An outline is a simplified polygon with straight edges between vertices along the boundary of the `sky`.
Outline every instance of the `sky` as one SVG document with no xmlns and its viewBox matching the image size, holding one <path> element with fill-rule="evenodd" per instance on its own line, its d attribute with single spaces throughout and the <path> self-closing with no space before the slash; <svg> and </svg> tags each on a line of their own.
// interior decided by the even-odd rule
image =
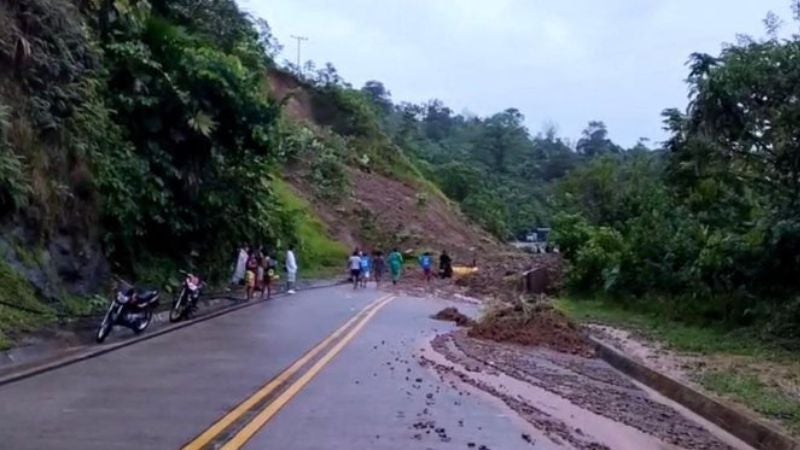
<svg viewBox="0 0 800 450">
<path fill-rule="evenodd" d="M 346 80 L 358 88 L 370 80 L 380 80 L 392 93 L 392 100 L 419 103 L 438 98 L 457 113 L 470 112 L 484 117 L 513 106 L 525 114 L 527 126 L 533 135 L 549 124 L 556 124 L 560 135 L 576 142 L 589 120 L 602 120 L 607 124 L 612 140 L 630 147 L 642 136 L 657 142 L 664 140 L 660 112 L 668 107 L 684 108 L 687 102 L 686 61 L 692 52 L 718 54 L 724 42 L 734 42 L 737 34 L 764 35 L 763 18 L 772 10 L 784 20 L 782 33 L 793 33 L 798 25 L 793 22 L 789 0 L 336 0 L 238 0 L 243 9 L 267 20 L 284 49 L 281 59 L 296 60 L 296 44 L 291 35 L 307 36 L 310 40 L 302 44 L 302 61 L 312 60 L 319 67 L 331 61 Z"/>
</svg>

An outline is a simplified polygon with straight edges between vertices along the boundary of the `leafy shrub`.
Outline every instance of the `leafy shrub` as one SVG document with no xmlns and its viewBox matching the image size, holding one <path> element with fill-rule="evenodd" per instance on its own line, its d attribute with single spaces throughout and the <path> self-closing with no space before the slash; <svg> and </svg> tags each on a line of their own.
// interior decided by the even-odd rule
<svg viewBox="0 0 800 450">
<path fill-rule="evenodd" d="M 25 166 L 21 157 L 15 154 L 6 142 L 6 130 L 8 126 L 8 110 L 0 103 L 0 215 L 22 208 L 27 204 L 31 189 L 30 183 Z"/>
</svg>

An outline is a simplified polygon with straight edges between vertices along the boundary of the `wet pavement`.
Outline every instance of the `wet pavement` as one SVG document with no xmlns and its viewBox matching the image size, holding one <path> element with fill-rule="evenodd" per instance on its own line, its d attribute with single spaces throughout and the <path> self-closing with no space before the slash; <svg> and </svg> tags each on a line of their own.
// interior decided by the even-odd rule
<svg viewBox="0 0 800 450">
<path fill-rule="evenodd" d="M 358 313 L 386 294 L 371 289 L 354 292 L 346 286 L 305 292 L 224 315 L 82 362 L 0 387 L 0 449 L 175 449 L 186 445 L 258 391 L 301 357 L 310 361 L 252 407 L 205 448 L 239 448 L 235 437 L 271 407 L 274 413 L 241 444 L 248 449 L 348 450 L 355 449 L 609 449 L 707 449 L 748 448 L 720 431 L 626 379 L 600 361 L 541 350 L 485 343 L 467 338 L 451 324 L 429 318 L 451 302 L 402 296 L 362 314 Z M 357 320 L 318 354 L 310 350 L 353 317 Z M 473 315 L 477 307 L 459 304 L 460 310 Z"/>
</svg>

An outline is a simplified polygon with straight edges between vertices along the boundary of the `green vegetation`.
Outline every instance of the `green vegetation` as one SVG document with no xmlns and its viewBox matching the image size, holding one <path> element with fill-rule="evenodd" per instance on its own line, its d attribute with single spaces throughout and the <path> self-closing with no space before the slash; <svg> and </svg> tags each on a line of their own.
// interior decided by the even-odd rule
<svg viewBox="0 0 800 450">
<path fill-rule="evenodd" d="M 243 13 L 234 0 L 129 0 L 74 2 L 67 0 L 14 0 L 4 3 L 0 17 L 0 85 L 4 87 L 0 105 L 0 226 L 21 231 L 25 244 L 11 243 L 25 268 L 58 284 L 57 270 L 43 265 L 39 248 L 46 249 L 55 237 L 74 244 L 76 265 L 84 264 L 83 248 L 96 248 L 98 239 L 114 273 L 126 279 L 169 289 L 177 284 L 178 269 L 197 270 L 210 282 L 228 279 L 234 251 L 242 243 L 262 244 L 280 254 L 291 244 L 296 244 L 305 276 L 342 263 L 346 251 L 326 236 L 326 229 L 307 204 L 271 176 L 283 166 L 301 159 L 312 167 L 310 178 L 322 197 L 335 200 L 348 186 L 346 165 L 368 169 L 416 171 L 382 136 L 367 102 L 332 84 L 315 92 L 319 102 L 334 105 L 331 129 L 307 130 L 282 117 L 281 106 L 269 97 L 268 72 L 275 69 L 273 58 L 278 47 L 266 22 Z M 60 298 L 47 299 L 53 310 L 71 314 L 93 312 L 96 303 L 86 285 L 100 292 L 106 280 L 88 268 L 77 293 L 56 285 L 47 288 Z M 9 267 L 3 267 L 2 299 L 21 306 L 40 304 L 24 279 Z M 31 328 L 43 319 L 3 307 L 0 311 L 0 332 Z M 32 56 L 12 61 L 17 40 L 30 46 Z"/>
<path fill-rule="evenodd" d="M 0 350 L 6 349 L 10 344 L 7 334 L 10 332 L 29 331 L 55 320 L 55 316 L 52 310 L 39 301 L 28 282 L 13 271 L 8 264 L 0 259 L 0 301 L 17 305 L 32 311 L 41 311 L 43 314 L 38 314 L 0 305 Z"/>
<path fill-rule="evenodd" d="M 651 307 L 651 312 L 641 312 L 647 309 L 647 305 L 626 308 L 617 302 L 588 299 L 561 298 L 557 303 L 557 308 L 564 312 L 569 316 L 581 322 L 605 324 L 630 330 L 646 338 L 663 343 L 668 348 L 675 351 L 705 354 L 723 353 L 732 355 L 751 356 L 759 356 L 779 358 L 789 353 L 779 348 L 772 344 L 761 340 L 750 330 L 729 331 L 719 327 L 704 327 L 688 325 L 678 320 L 670 320 Z"/>
<path fill-rule="evenodd" d="M 800 434 L 800 400 L 793 396 L 767 385 L 754 375 L 727 371 L 715 371 L 701 375 L 700 382 L 703 387 L 723 396 L 732 398 L 764 416 L 784 423 L 790 431 L 796 434 Z"/>
<path fill-rule="evenodd" d="M 309 141 L 319 142 L 314 175 L 325 193 L 346 188 L 346 176 L 337 155 L 353 144 L 333 135 L 323 140 L 281 119 L 280 106 L 268 98 L 267 71 L 274 67 L 272 57 L 277 47 L 266 23 L 243 14 L 233 0 L 135 0 L 83 2 L 80 10 L 63 0 L 33 0 L 8 5 L 8 26 L 13 28 L 16 15 L 38 21 L 30 38 L 37 56 L 20 75 L 25 96 L 10 99 L 16 115 L 10 116 L 6 107 L 0 108 L 0 212 L 5 220 L 21 214 L 38 226 L 44 239 L 61 220 L 73 219 L 87 228 L 100 226 L 105 250 L 117 273 L 148 283 L 171 285 L 177 269 L 197 266 L 210 279 L 226 279 L 233 251 L 241 242 L 262 243 L 271 247 L 302 241 L 311 264 L 327 264 L 334 252 L 318 222 L 304 217 L 291 197 L 274 193 L 271 174 Z M 64 137 L 64 149 L 49 151 L 42 136 L 54 130 Z M 350 111 L 356 115 L 360 104 L 354 103 Z M 30 199 L 35 207 L 23 209 Z M 63 161 L 49 155 L 64 155 Z"/>
<path fill-rule="evenodd" d="M 586 156 L 575 152 L 551 129 L 532 138 L 523 123 L 525 117 L 517 110 L 512 108 L 485 118 L 455 114 L 440 101 L 435 100 L 419 105 L 405 103 L 393 104 L 389 91 L 379 81 L 369 81 L 360 91 L 368 98 L 384 132 L 391 138 L 393 144 L 415 160 L 415 165 L 421 167 L 417 177 L 433 181 L 438 187 L 431 192 L 441 192 L 458 203 L 467 216 L 499 238 L 504 239 L 523 236 L 534 227 L 548 224 L 552 213 L 548 199 L 552 182 L 580 163 Z M 597 138 L 607 141 L 605 126 L 597 122 L 601 128 Z"/>
<path fill-rule="evenodd" d="M 557 189 L 556 203 L 561 211 L 554 221 L 555 239 L 569 261 L 569 286 L 578 293 L 600 293 L 630 308 L 642 308 L 641 297 L 662 299 L 647 306 L 668 317 L 700 325 L 753 328 L 761 335 L 795 347 L 800 340 L 800 257 L 800 149 L 795 118 L 800 116 L 800 105 L 792 101 L 800 82 L 800 36 L 781 41 L 773 32 L 763 40 L 741 37 L 735 45 L 726 46 L 718 56 L 696 54 L 691 56 L 688 82 L 692 98 L 686 114 L 673 109 L 664 112 L 665 124 L 672 134 L 663 152 L 624 154 L 592 159 L 587 165 L 570 173 Z"/>
<path fill-rule="evenodd" d="M 314 216 L 310 205 L 296 194 L 289 185 L 280 179 L 276 179 L 272 184 L 277 198 L 287 209 L 292 219 L 296 234 L 299 238 L 297 244 L 298 259 L 303 266 L 302 272 L 304 277 L 324 276 L 340 272 L 349 252 L 342 244 L 332 240 L 328 236 L 325 225 L 318 218 Z"/>
<path fill-rule="evenodd" d="M 704 327 L 687 325 L 681 321 L 669 320 L 648 302 L 643 301 L 639 306 L 623 307 L 619 302 L 595 300 L 563 298 L 555 306 L 572 318 L 585 323 L 599 323 L 630 331 L 651 341 L 655 341 L 680 354 L 704 355 L 704 367 L 696 373 L 691 374 L 699 384 L 709 391 L 739 403 L 786 426 L 789 431 L 800 435 L 800 400 L 792 393 L 800 370 L 800 359 L 797 354 L 759 337 L 758 330 L 750 329 L 727 330 L 720 327 Z"/>
</svg>

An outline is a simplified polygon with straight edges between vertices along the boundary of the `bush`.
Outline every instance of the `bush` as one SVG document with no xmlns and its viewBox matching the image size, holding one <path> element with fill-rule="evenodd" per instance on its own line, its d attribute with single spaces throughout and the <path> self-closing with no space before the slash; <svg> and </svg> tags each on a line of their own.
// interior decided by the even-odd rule
<svg viewBox="0 0 800 450">
<path fill-rule="evenodd" d="M 31 190 L 30 182 L 22 158 L 14 153 L 6 141 L 6 132 L 8 125 L 8 110 L 0 103 L 0 216 L 17 210 L 23 207 L 27 204 Z"/>
</svg>

